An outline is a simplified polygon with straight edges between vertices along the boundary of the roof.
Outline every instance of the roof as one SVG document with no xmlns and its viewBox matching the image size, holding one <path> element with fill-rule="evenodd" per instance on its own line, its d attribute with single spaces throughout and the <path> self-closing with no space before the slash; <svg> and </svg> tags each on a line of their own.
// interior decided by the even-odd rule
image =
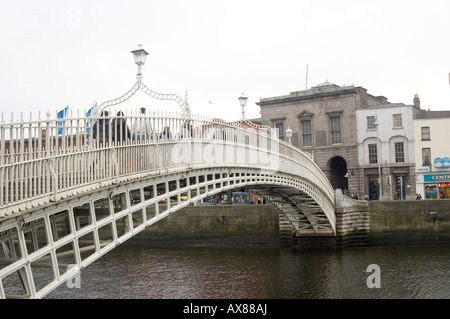
<svg viewBox="0 0 450 319">
<path fill-rule="evenodd" d="M 327 80 L 326 81 L 317 85 L 311 88 L 316 88 L 329 86 L 333 86 L 340 87 L 337 85 L 332 83 Z"/>
<path fill-rule="evenodd" d="M 353 85 L 341 87 L 327 81 L 325 82 L 306 90 L 292 92 L 288 95 L 277 96 L 273 97 L 265 98 L 260 98 L 260 102 L 255 103 L 261 107 L 262 106 L 279 103 L 283 101 L 292 101 L 304 99 L 308 99 L 315 98 L 319 95 L 325 96 L 326 95 L 335 95 L 343 94 L 354 91 L 356 89 Z M 362 89 L 361 87 L 357 89 Z"/>
<path fill-rule="evenodd" d="M 402 107 L 409 106 L 402 103 L 386 103 L 388 104 L 374 105 L 365 105 L 360 108 L 363 109 L 376 109 L 389 108 L 398 107 Z"/>
<path fill-rule="evenodd" d="M 430 111 L 422 110 L 417 114 L 416 119 L 435 119 L 446 118 L 450 118 L 450 111 Z"/>
</svg>

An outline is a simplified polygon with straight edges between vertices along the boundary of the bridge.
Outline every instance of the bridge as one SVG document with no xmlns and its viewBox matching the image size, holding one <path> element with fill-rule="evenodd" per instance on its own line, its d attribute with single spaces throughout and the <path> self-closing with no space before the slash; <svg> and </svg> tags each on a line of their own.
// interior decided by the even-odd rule
<svg viewBox="0 0 450 319">
<path fill-rule="evenodd" d="M 9 122 L 1 115 L 0 126 L 0 298 L 41 298 L 109 251 L 170 214 L 212 195 L 243 188 L 258 194 L 278 208 L 295 228 L 297 236 L 336 236 L 335 193 L 328 180 L 310 155 L 279 139 L 274 128 L 258 125 L 245 119 L 244 112 L 240 120 L 233 122 L 191 114 L 187 100 L 172 94 L 155 93 L 142 83 L 140 63 L 139 67 L 136 84 L 126 95 L 94 107 L 91 114 L 67 112 L 62 118 L 51 114 L 15 118 L 12 114 Z M 176 101 L 182 110 L 178 112 L 127 110 L 123 112 L 112 111 L 112 107 L 131 97 L 138 89 L 156 99 Z"/>
</svg>

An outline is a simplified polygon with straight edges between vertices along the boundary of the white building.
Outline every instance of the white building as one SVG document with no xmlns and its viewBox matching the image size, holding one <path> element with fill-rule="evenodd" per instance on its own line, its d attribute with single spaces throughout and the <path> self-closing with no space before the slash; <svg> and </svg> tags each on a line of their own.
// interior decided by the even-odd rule
<svg viewBox="0 0 450 319">
<path fill-rule="evenodd" d="M 421 194 L 423 198 L 429 199 L 450 198 L 450 143 L 447 135 L 450 127 L 450 111 L 420 111 L 414 121 L 416 170 L 416 187 L 417 193 Z"/>
<path fill-rule="evenodd" d="M 356 110 L 357 124 L 358 158 L 359 167 L 363 169 L 363 173 L 360 177 L 365 186 L 366 193 L 370 200 L 379 200 L 381 187 L 381 200 L 406 199 L 414 199 L 416 194 L 415 175 L 414 132 L 413 120 L 420 110 L 419 106 L 389 103 L 384 105 L 368 106 Z"/>
</svg>

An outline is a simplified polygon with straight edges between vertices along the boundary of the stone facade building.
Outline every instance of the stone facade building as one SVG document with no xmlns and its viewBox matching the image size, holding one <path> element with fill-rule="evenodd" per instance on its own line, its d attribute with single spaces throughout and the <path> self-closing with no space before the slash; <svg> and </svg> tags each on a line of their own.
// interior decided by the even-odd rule
<svg viewBox="0 0 450 319">
<path fill-rule="evenodd" d="M 292 92 L 288 95 L 260 99 L 256 104 L 260 106 L 261 114 L 260 124 L 266 125 L 276 128 L 281 139 L 286 140 L 286 131 L 289 127 L 292 131 L 291 143 L 302 150 L 313 154 L 315 161 L 327 176 L 334 188 L 341 188 L 345 193 L 358 195 L 361 200 L 368 191 L 368 184 L 364 169 L 358 162 L 357 110 L 372 106 L 389 104 L 384 96 L 375 96 L 368 94 L 365 88 L 352 86 L 341 86 L 326 82 L 307 90 Z"/>
</svg>

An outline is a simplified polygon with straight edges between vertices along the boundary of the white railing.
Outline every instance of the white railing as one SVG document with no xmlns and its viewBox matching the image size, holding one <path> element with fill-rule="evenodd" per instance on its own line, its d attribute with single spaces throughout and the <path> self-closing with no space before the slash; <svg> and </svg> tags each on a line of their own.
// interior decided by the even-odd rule
<svg viewBox="0 0 450 319">
<path fill-rule="evenodd" d="M 237 166 L 249 166 L 274 171 L 285 171 L 308 180 L 326 195 L 329 201 L 334 203 L 334 192 L 327 178 L 315 163 L 310 155 L 278 139 L 273 129 L 263 126 L 259 126 L 247 121 L 231 122 L 194 115 L 187 121 L 180 113 L 154 112 L 146 116 L 141 116 L 136 112 L 118 113 L 113 111 L 114 115 L 86 117 L 69 113 L 67 117 L 62 119 L 48 117 L 44 119 L 28 120 L 11 118 L 10 122 L 6 124 L 2 113 L 0 124 L 0 219 L 5 218 L 22 209 L 26 209 L 52 200 L 57 201 L 63 196 L 71 193 L 79 193 L 83 188 L 104 183 L 117 183 L 124 178 L 131 178 L 144 174 L 161 174 L 164 170 L 206 165 Z"/>
</svg>

